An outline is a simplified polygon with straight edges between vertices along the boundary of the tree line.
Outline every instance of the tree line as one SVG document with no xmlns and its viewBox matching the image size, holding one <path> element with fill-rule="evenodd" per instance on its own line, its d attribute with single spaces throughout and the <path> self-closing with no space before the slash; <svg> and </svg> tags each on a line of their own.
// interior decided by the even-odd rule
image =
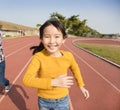
<svg viewBox="0 0 120 110">
<path fill-rule="evenodd" d="M 101 35 L 101 33 L 100 33 L 94 29 L 93 29 L 88 26 L 87 25 L 87 19 L 81 20 L 79 19 L 79 15 L 73 15 L 68 18 L 67 18 L 61 14 L 60 14 L 56 12 L 55 12 L 50 15 L 50 19 L 56 19 L 60 20 L 63 24 L 68 34 L 77 36 L 88 37 L 100 37 Z M 37 24 L 36 27 L 40 27 L 41 25 L 42 24 Z"/>
</svg>

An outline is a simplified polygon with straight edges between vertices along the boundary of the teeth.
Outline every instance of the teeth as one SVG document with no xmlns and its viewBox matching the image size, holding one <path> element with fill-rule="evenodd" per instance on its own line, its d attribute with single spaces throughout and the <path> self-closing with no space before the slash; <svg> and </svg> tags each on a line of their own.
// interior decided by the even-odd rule
<svg viewBox="0 0 120 110">
<path fill-rule="evenodd" d="M 50 47 L 56 47 L 56 45 L 52 46 L 47 46 Z"/>
</svg>

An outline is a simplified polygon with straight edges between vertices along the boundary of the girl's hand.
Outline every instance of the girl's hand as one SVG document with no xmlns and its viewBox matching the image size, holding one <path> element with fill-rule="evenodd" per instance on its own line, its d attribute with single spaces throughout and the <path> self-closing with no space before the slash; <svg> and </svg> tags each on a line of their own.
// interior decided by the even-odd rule
<svg viewBox="0 0 120 110">
<path fill-rule="evenodd" d="M 70 88 L 73 84 L 73 78 L 74 77 L 65 75 L 61 75 L 52 80 L 51 86 L 62 87 L 66 88 Z"/>
<path fill-rule="evenodd" d="M 80 87 L 80 89 L 84 95 L 87 100 L 90 96 L 88 90 L 83 87 Z"/>
</svg>

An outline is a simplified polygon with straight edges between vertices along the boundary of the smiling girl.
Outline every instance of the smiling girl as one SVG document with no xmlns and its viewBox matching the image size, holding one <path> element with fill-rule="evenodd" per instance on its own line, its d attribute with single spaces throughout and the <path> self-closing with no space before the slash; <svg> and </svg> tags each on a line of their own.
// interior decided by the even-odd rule
<svg viewBox="0 0 120 110">
<path fill-rule="evenodd" d="M 35 46 L 30 49 L 34 49 L 33 53 L 34 55 L 28 67 L 24 76 L 23 81 L 24 85 L 28 86 L 29 87 L 33 87 L 38 89 L 38 101 L 39 109 L 42 110 L 69 110 L 69 89 L 73 84 L 73 77 L 68 75 L 67 71 L 70 68 L 75 78 L 80 89 L 86 98 L 90 97 L 89 96 L 89 94 L 88 90 L 85 89 L 83 80 L 78 65 L 75 60 L 73 56 L 70 52 L 62 50 L 60 48 L 65 41 L 65 40 L 67 37 L 67 35 L 63 26 L 58 20 L 47 20 L 40 28 L 40 44 L 39 46 Z"/>
</svg>

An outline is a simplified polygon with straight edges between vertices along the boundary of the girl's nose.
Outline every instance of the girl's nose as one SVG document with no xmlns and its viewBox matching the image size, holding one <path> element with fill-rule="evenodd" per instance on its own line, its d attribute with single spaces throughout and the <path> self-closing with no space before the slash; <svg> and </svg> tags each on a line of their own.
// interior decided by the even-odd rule
<svg viewBox="0 0 120 110">
<path fill-rule="evenodd" d="M 55 42 L 55 38 L 50 37 L 52 38 L 50 38 L 50 43 L 54 43 Z"/>
</svg>

